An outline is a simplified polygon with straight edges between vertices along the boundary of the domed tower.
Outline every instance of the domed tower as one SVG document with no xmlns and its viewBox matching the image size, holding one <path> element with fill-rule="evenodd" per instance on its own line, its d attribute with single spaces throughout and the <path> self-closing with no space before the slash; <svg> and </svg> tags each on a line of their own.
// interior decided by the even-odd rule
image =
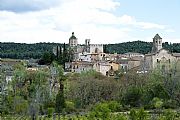
<svg viewBox="0 0 180 120">
<path fill-rule="evenodd" d="M 72 35 L 69 39 L 69 45 L 70 47 L 74 47 L 77 46 L 78 42 L 77 38 L 74 36 L 74 32 L 72 32 Z"/>
<path fill-rule="evenodd" d="M 161 49 L 162 49 L 162 39 L 157 33 L 153 39 L 153 42 L 152 53 L 156 53 L 157 52 Z"/>
</svg>

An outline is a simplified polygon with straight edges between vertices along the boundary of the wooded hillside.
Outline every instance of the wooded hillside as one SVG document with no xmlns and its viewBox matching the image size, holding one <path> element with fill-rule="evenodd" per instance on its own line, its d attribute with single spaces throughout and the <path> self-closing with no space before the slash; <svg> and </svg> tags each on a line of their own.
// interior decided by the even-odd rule
<svg viewBox="0 0 180 120">
<path fill-rule="evenodd" d="M 53 47 L 56 46 L 61 46 L 64 44 L 58 43 L 38 43 L 34 44 L 16 43 L 1 43 L 0 41 L 0 58 L 5 58 L 22 59 L 26 59 L 33 58 L 37 59 L 41 58 L 44 52 L 52 52 Z M 132 42 L 127 42 L 115 44 L 110 44 L 104 45 L 104 52 L 109 53 L 117 53 L 121 54 L 129 52 L 136 52 L 140 53 L 145 54 L 151 51 L 152 46 L 152 42 L 134 41 Z M 164 48 L 167 49 L 172 52 L 180 52 L 180 43 L 169 44 L 166 42 L 162 44 Z"/>
</svg>

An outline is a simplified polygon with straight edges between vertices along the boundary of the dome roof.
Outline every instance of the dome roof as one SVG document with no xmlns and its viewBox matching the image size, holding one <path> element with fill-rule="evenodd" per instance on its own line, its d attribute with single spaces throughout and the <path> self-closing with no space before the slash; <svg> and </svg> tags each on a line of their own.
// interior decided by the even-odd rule
<svg viewBox="0 0 180 120">
<path fill-rule="evenodd" d="M 74 36 L 74 32 L 72 32 L 72 36 L 68 39 L 78 39 Z"/>
</svg>

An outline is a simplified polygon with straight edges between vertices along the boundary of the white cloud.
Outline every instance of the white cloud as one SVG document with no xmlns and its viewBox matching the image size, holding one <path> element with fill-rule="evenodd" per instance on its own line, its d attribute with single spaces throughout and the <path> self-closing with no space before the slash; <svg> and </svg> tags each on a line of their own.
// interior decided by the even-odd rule
<svg viewBox="0 0 180 120">
<path fill-rule="evenodd" d="M 134 25 L 138 25 L 144 29 L 154 29 L 152 28 L 161 29 L 165 29 L 165 25 L 161 25 L 153 23 L 143 22 L 138 22 Z"/>
<path fill-rule="evenodd" d="M 52 7 L 56 6 L 62 1 L 60 0 L 0 0 L 0 10 L 5 10 L 15 12 L 22 12 L 35 11 L 39 10 L 48 9 Z"/>
<path fill-rule="evenodd" d="M 140 22 L 133 17 L 128 15 L 118 16 L 111 11 L 116 11 L 116 8 L 120 6 L 120 3 L 116 2 L 113 0 L 56 0 L 52 0 L 54 1 L 62 3 L 55 7 L 39 11 L 34 11 L 21 13 L 17 13 L 5 11 L 0 11 L 0 41 L 4 41 L 25 42 L 29 43 L 40 42 L 58 42 L 60 43 L 65 42 L 67 43 L 72 31 L 74 31 L 76 36 L 78 37 L 80 43 L 84 43 L 84 39 L 88 38 L 92 39 L 92 43 L 118 43 L 124 41 L 128 41 L 135 40 L 130 34 L 133 30 L 133 26 L 142 29 L 165 29 L 166 26 L 153 23 L 145 22 Z M 32 0 L 35 1 L 41 2 L 44 0 Z M 43 3 L 48 5 L 48 2 Z"/>
</svg>

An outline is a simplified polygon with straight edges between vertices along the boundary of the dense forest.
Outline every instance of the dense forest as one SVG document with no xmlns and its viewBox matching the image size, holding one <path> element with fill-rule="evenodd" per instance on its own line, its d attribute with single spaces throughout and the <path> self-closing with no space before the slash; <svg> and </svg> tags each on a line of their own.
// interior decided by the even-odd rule
<svg viewBox="0 0 180 120">
<path fill-rule="evenodd" d="M 37 59 L 41 58 L 44 53 L 47 52 L 52 52 L 54 46 L 61 46 L 64 44 L 58 43 L 38 43 L 34 44 L 16 43 L 1 43 L 0 41 L 0 58 L 4 58 L 23 59 L 27 59 L 32 58 Z M 121 54 L 129 52 L 136 52 L 140 53 L 145 54 L 151 51 L 152 46 L 152 42 L 134 41 L 132 42 L 127 42 L 115 44 L 108 44 L 104 45 L 104 52 L 109 53 L 117 53 Z M 180 43 L 179 43 L 168 44 L 168 42 L 166 42 L 162 44 L 164 48 L 167 49 L 172 52 L 180 52 Z"/>
<path fill-rule="evenodd" d="M 105 51 L 109 53 L 117 53 L 121 54 L 129 52 L 136 52 L 144 54 L 146 54 L 150 52 L 151 52 L 152 47 L 153 43 L 151 42 L 138 41 L 134 41 L 132 42 L 127 42 L 115 44 L 109 44 L 105 45 Z M 164 42 L 166 43 L 163 43 L 163 48 L 164 48 L 172 52 L 176 52 L 174 53 L 180 52 L 180 43 L 176 43 L 170 44 L 168 42 Z"/>
<path fill-rule="evenodd" d="M 52 52 L 54 46 L 61 46 L 64 44 L 56 43 L 39 43 L 33 44 L 17 43 L 0 43 L 0 58 L 5 58 L 22 59 L 27 59 L 32 58 L 37 59 L 41 58 L 44 53 L 47 52 Z"/>
</svg>

